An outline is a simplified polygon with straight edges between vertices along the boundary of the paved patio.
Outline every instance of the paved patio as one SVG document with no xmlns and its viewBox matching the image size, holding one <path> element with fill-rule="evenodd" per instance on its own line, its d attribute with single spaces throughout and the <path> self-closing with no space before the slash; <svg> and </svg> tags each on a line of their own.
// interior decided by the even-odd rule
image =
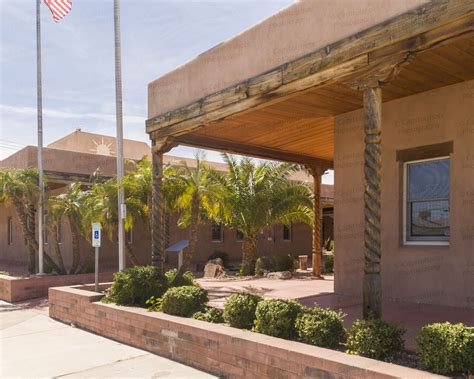
<svg viewBox="0 0 474 379">
<path fill-rule="evenodd" d="M 348 327 L 356 319 L 362 317 L 362 303 L 361 299 L 349 296 L 338 295 L 334 293 L 334 283 L 333 276 L 326 276 L 324 280 L 319 280 L 308 277 L 286 280 L 255 279 L 251 280 L 220 280 L 198 279 L 199 283 L 209 291 L 210 305 L 222 308 L 226 298 L 233 293 L 244 291 L 258 294 L 267 299 L 282 298 L 296 299 L 304 305 L 309 306 L 317 305 L 343 311 L 347 315 L 344 320 L 345 326 Z M 383 318 L 388 321 L 403 324 L 407 330 L 405 337 L 406 341 L 405 345 L 407 349 L 412 350 L 416 349 L 415 337 L 422 326 L 429 323 L 449 321 L 454 323 L 461 322 L 467 325 L 474 326 L 474 309 L 461 308 L 402 302 L 384 301 L 383 306 Z"/>
</svg>

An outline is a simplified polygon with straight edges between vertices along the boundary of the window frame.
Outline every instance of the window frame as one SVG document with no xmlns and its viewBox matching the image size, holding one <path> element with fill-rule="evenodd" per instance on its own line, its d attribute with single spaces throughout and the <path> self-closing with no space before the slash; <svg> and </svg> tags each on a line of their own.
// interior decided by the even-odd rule
<svg viewBox="0 0 474 379">
<path fill-rule="evenodd" d="M 450 246 L 450 236 L 448 236 L 446 240 L 439 237 L 420 237 L 417 239 L 409 239 L 408 232 L 408 184 L 408 167 L 410 164 L 433 161 L 448 160 L 449 164 L 449 179 L 451 184 L 451 158 L 448 154 L 447 156 L 439 156 L 430 158 L 407 161 L 403 162 L 403 202 L 402 206 L 403 212 L 403 223 L 402 227 L 403 231 L 403 245 L 422 246 Z M 450 207 L 449 218 L 449 227 L 451 227 L 451 185 L 448 199 L 448 203 Z"/>
<path fill-rule="evenodd" d="M 43 213 L 43 243 L 44 245 L 48 245 L 49 243 L 49 235 L 48 230 L 46 227 L 47 223 L 48 213 L 49 212 L 45 211 Z"/>
<path fill-rule="evenodd" d="M 291 223 L 288 225 L 283 225 L 282 228 L 282 240 L 285 242 L 292 242 L 293 232 L 292 227 L 293 229 L 293 224 Z M 287 240 L 285 237 L 285 228 L 288 228 L 289 233 L 289 237 Z"/>
<path fill-rule="evenodd" d="M 9 216 L 7 218 L 7 245 L 11 246 L 12 244 L 13 246 L 13 217 Z"/>
<path fill-rule="evenodd" d="M 242 243 L 244 239 L 244 237 L 243 233 L 237 230 L 236 231 L 236 236 L 235 241 L 239 243 Z M 241 234 L 241 239 L 240 237 Z"/>
<path fill-rule="evenodd" d="M 128 245 L 132 245 L 133 243 L 134 238 L 133 233 L 133 228 L 129 228 L 129 229 L 125 231 L 125 234 L 126 242 Z"/>
<path fill-rule="evenodd" d="M 223 242 L 224 232 L 223 224 L 222 223 L 218 223 L 212 222 L 211 225 L 211 242 L 216 243 L 221 243 Z M 213 230 L 214 226 L 219 226 L 220 228 L 220 239 L 214 239 Z"/>
<path fill-rule="evenodd" d="M 58 244 L 62 244 L 62 223 L 63 222 L 59 221 L 56 226 L 56 239 Z"/>
</svg>

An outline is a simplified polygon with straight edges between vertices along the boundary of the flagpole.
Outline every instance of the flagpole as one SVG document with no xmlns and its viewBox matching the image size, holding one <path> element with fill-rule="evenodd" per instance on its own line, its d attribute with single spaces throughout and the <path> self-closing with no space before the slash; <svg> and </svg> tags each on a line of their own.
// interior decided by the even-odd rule
<svg viewBox="0 0 474 379">
<path fill-rule="evenodd" d="M 123 169 L 123 123 L 122 100 L 121 57 L 120 28 L 120 0 L 114 0 L 114 25 L 115 47 L 115 74 L 116 96 L 116 126 L 117 165 L 118 200 L 118 239 L 119 271 L 122 271 L 125 267 L 124 242 L 124 220 L 125 214 L 124 193 L 122 185 Z"/>
<path fill-rule="evenodd" d="M 44 192 L 43 169 L 43 130 L 42 107 L 42 79 L 41 56 L 41 24 L 40 17 L 41 15 L 40 10 L 41 0 L 37 0 L 36 5 L 36 20 L 37 42 L 37 136 L 38 140 L 37 145 L 37 158 L 38 176 L 40 193 L 38 203 L 38 253 L 39 257 L 38 274 L 41 275 L 44 273 L 43 260 L 43 250 L 44 246 L 43 239 L 43 212 Z"/>
</svg>

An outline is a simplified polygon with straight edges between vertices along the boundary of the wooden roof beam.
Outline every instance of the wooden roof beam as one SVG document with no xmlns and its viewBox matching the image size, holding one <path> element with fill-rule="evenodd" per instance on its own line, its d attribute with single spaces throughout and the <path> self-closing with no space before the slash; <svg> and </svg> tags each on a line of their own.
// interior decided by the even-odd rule
<svg viewBox="0 0 474 379">
<path fill-rule="evenodd" d="M 387 47 L 381 55 L 390 54 L 390 46 L 405 41 L 403 52 L 407 57 L 411 51 L 429 48 L 444 41 L 472 30 L 472 23 L 474 3 L 472 0 L 440 0 L 432 2 L 393 18 L 320 49 L 303 57 L 241 83 L 205 97 L 191 104 L 149 119 L 146 123 L 148 133 L 154 132 L 155 138 L 160 138 L 185 134 L 195 129 L 230 116 L 266 105 L 290 95 L 332 82 L 365 68 L 375 59 L 381 57 L 374 51 Z M 397 49 L 394 53 L 399 56 L 401 50 Z"/>
<path fill-rule="evenodd" d="M 310 156 L 298 154 L 282 150 L 253 145 L 243 144 L 227 140 L 217 139 L 210 137 L 198 135 L 187 134 L 181 136 L 175 137 L 174 142 L 178 144 L 214 150 L 236 154 L 250 156 L 258 158 L 297 163 L 308 165 L 319 165 L 323 170 L 332 169 L 333 167 L 333 161 L 322 159 Z"/>
</svg>

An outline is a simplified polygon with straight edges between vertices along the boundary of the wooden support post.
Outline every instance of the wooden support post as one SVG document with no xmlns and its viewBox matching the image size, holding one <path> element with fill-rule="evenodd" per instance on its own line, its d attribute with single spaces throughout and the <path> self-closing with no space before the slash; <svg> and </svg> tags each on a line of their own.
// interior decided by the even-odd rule
<svg viewBox="0 0 474 379">
<path fill-rule="evenodd" d="M 321 202 L 321 178 L 323 171 L 321 167 L 315 165 L 310 167 L 310 170 L 313 177 L 313 187 L 314 203 L 313 207 L 314 215 L 314 224 L 312 232 L 312 270 L 313 276 L 317 277 L 322 278 L 321 261 L 322 256 L 321 243 L 321 213 L 322 209 Z"/>
<path fill-rule="evenodd" d="M 165 240 L 163 222 L 164 209 L 163 188 L 163 152 L 159 151 L 152 151 L 152 175 L 153 179 L 152 198 L 152 265 L 163 268 L 164 254 L 164 238 Z"/>
<path fill-rule="evenodd" d="M 363 314 L 364 318 L 380 318 L 382 313 L 381 262 L 381 126 L 381 116 L 382 96 L 381 87 L 368 87 L 363 90 L 364 98 L 364 121 L 365 139 L 364 162 L 364 181 L 365 185 L 364 206 L 365 223 L 364 240 L 365 244 L 364 267 L 363 294 Z"/>
</svg>

